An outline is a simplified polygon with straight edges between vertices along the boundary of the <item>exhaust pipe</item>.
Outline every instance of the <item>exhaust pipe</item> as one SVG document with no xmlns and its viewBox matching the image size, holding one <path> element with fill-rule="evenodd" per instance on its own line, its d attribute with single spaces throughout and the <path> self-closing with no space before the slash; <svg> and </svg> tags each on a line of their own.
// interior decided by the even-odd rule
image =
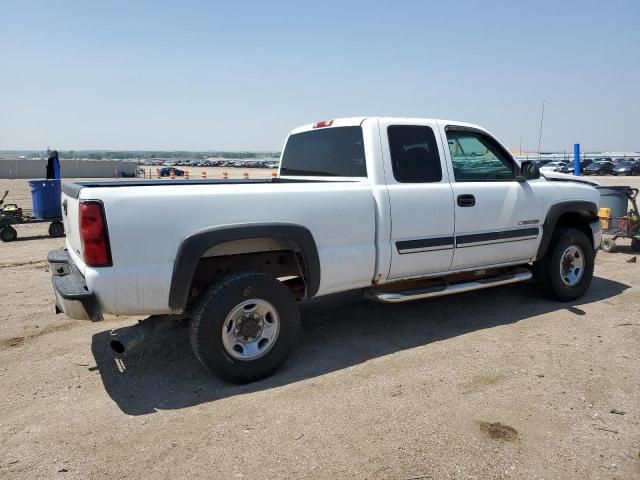
<svg viewBox="0 0 640 480">
<path fill-rule="evenodd" d="M 121 354 L 128 351 L 144 341 L 148 337 L 153 333 L 157 331 L 165 330 L 175 322 L 186 318 L 184 316 L 168 315 L 155 315 L 139 321 L 136 325 L 112 331 L 113 338 L 110 343 L 110 346 L 114 352 Z"/>
</svg>

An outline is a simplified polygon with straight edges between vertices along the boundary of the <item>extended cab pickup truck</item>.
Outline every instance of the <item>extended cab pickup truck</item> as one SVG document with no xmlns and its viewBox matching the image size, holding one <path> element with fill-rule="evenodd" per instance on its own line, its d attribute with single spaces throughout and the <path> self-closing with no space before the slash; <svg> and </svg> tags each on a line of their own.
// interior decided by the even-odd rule
<svg viewBox="0 0 640 480">
<path fill-rule="evenodd" d="M 116 352 L 126 351 L 166 319 L 187 319 L 194 353 L 208 370 L 229 381 L 248 382 L 268 375 L 287 357 L 300 327 L 298 301 L 353 289 L 382 302 L 404 302 L 535 279 L 545 295 L 566 302 L 581 296 L 590 285 L 601 234 L 597 213 L 600 194 L 586 181 L 553 172 L 541 176 L 533 162 L 518 163 L 489 132 L 472 124 L 430 119 L 368 117 L 319 122 L 294 129 L 286 140 L 277 178 L 258 180 L 139 181 L 67 183 L 63 186 L 63 216 L 67 233 L 66 248 L 49 253 L 57 310 L 72 318 L 100 320 L 103 314 L 151 316 L 137 325 L 121 330 L 111 343 Z"/>
</svg>

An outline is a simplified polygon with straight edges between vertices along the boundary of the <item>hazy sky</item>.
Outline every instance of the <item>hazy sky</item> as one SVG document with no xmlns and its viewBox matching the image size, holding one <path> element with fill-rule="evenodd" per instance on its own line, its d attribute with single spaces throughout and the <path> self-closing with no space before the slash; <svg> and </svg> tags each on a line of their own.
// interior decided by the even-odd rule
<svg viewBox="0 0 640 480">
<path fill-rule="evenodd" d="M 536 150 L 541 101 L 546 99 L 542 149 L 571 149 L 574 142 L 581 142 L 585 150 L 640 150 L 640 0 L 620 1 L 399 1 L 231 1 L 219 2 L 173 1 L 0 1 L 0 149 L 127 149 L 200 149 L 259 150 L 280 149 L 287 131 L 300 124 L 337 117 L 367 115 L 421 116 L 470 121 L 488 128 L 508 145 Z"/>
</svg>

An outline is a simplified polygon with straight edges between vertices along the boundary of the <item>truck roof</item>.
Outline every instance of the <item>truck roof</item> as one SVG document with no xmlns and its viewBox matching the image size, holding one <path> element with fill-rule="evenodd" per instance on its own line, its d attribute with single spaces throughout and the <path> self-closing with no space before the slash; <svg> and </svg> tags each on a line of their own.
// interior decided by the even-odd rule
<svg viewBox="0 0 640 480">
<path fill-rule="evenodd" d="M 321 122 L 331 122 L 331 124 L 322 128 L 326 128 L 352 126 L 357 126 L 362 124 L 365 120 L 370 119 L 381 121 L 385 123 L 401 122 L 402 123 L 410 123 L 414 121 L 418 123 L 426 121 L 435 121 L 443 124 L 470 127 L 484 131 L 487 131 L 483 127 L 470 123 L 457 121 L 422 117 L 399 117 L 377 116 L 362 116 L 358 117 L 349 117 L 321 120 Z M 291 130 L 290 134 L 300 133 L 305 131 L 312 130 L 317 123 L 310 123 Z"/>
</svg>

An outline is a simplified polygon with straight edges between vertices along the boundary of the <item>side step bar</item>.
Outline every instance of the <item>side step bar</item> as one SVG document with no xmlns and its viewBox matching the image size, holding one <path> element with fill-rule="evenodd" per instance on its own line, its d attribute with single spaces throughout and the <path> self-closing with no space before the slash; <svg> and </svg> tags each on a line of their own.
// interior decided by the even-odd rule
<svg viewBox="0 0 640 480">
<path fill-rule="evenodd" d="M 398 303 L 402 302 L 436 297 L 488 288 L 496 286 L 509 284 L 526 281 L 532 278 L 532 274 L 529 270 L 523 269 L 518 269 L 511 273 L 490 277 L 456 283 L 447 283 L 420 289 L 420 288 L 394 292 L 370 292 L 370 296 L 377 300 L 388 303 Z"/>
</svg>

